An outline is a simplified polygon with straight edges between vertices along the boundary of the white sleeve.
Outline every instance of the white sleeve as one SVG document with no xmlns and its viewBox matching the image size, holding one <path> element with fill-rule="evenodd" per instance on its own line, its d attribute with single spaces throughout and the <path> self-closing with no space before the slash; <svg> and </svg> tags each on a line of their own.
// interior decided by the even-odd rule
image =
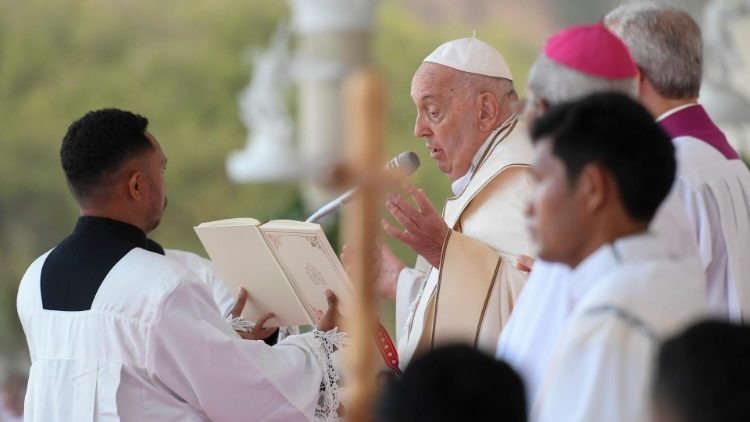
<svg viewBox="0 0 750 422">
<path fill-rule="evenodd" d="M 209 289 L 212 293 L 213 298 L 223 316 L 227 317 L 235 302 L 237 292 L 231 293 L 223 279 L 217 272 L 213 263 L 209 260 L 201 256 L 194 253 L 180 250 L 170 249 L 165 249 L 165 255 L 177 261 L 190 270 L 198 276 L 198 280 L 206 284 Z"/>
<path fill-rule="evenodd" d="M 194 408 L 204 413 L 208 419 L 215 421 L 255 420 L 259 421 L 282 420 L 311 420 L 316 416 L 333 415 L 336 409 L 325 409 L 322 405 L 334 406 L 331 401 L 320 401 L 333 395 L 338 378 L 330 363 L 331 339 L 326 337 L 329 333 L 314 332 L 299 336 L 293 336 L 271 348 L 262 341 L 242 340 L 224 321 L 205 287 L 198 282 L 184 282 L 166 297 L 156 312 L 149 334 L 147 365 L 149 374 Z"/>
<path fill-rule="evenodd" d="M 656 341 L 614 315 L 577 318 L 575 329 L 571 325 L 561 337 L 547 371 L 532 411 L 532 420 L 539 422 L 592 421 L 624 422 L 649 420 L 649 395 Z"/>
<path fill-rule="evenodd" d="M 408 268 L 403 268 L 399 274 L 397 283 L 396 296 L 396 323 L 395 332 L 398 337 L 402 332 L 408 316 L 409 308 L 416 297 L 425 280 L 426 274 L 418 269 Z"/>
<path fill-rule="evenodd" d="M 693 225 L 690 220 L 677 188 L 673 188 L 658 209 L 650 225 L 650 230 L 655 233 L 664 240 L 671 253 L 679 257 L 685 257 L 692 256 L 699 257 L 698 244 L 698 236 Z"/>
<path fill-rule="evenodd" d="M 750 238 L 750 175 L 744 168 L 745 176 L 737 175 L 723 177 L 719 180 L 680 180 L 682 199 L 697 232 L 699 253 L 706 271 L 708 300 L 712 311 L 721 317 L 739 321 L 749 319 L 746 314 L 750 313 L 750 288 L 747 284 L 750 279 L 750 260 L 746 259 L 747 254 L 746 250 Z"/>
<path fill-rule="evenodd" d="M 571 270 L 565 265 L 537 259 L 507 323 L 503 328 L 498 341 L 496 358 L 505 360 L 520 374 L 526 386 L 528 405 L 533 404 L 556 342 L 568 321 L 571 294 L 570 277 Z"/>
</svg>

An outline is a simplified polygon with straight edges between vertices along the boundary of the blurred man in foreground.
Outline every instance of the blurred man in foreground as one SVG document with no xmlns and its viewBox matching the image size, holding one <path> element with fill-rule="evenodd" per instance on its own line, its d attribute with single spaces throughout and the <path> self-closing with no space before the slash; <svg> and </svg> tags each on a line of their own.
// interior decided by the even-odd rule
<svg viewBox="0 0 750 422">
<path fill-rule="evenodd" d="M 742 422 L 750 420 L 750 336 L 750 327 L 719 321 L 705 321 L 694 325 L 668 340 L 661 346 L 657 360 L 652 394 L 655 422 Z"/>
<path fill-rule="evenodd" d="M 656 124 L 645 109 L 623 94 L 596 94 L 577 101 L 557 106 L 534 121 L 532 133 L 537 152 L 533 168 L 538 184 L 528 208 L 530 230 L 540 246 L 539 257 L 548 261 L 564 263 L 572 269 L 570 282 L 578 299 L 555 345 L 532 411 L 533 421 L 642 421 L 648 419 L 649 409 L 648 395 L 654 358 L 660 341 L 708 312 L 704 291 L 704 277 L 697 256 L 678 257 L 670 251 L 663 239 L 647 229 L 658 208 L 670 191 L 675 173 L 674 149 L 668 137 Z"/>
<path fill-rule="evenodd" d="M 636 99 L 638 70 L 625 45 L 601 23 L 569 27 L 560 31 L 548 39 L 542 52 L 534 63 L 530 71 L 528 85 L 529 99 L 526 104 L 525 115 L 532 119 L 541 115 L 551 106 L 599 92 L 619 92 Z M 535 399 L 540 381 L 549 362 L 551 352 L 572 310 L 580 298 L 580 293 L 571 281 L 570 270 L 565 264 L 548 262 L 540 258 L 533 265 L 533 270 L 513 313 L 499 340 L 497 356 L 506 360 L 523 376 L 530 402 Z M 675 194 L 670 194 L 658 210 L 650 226 L 651 230 L 663 238 L 671 252 L 680 256 L 697 255 L 692 228 L 679 199 Z"/>
<path fill-rule="evenodd" d="M 406 422 L 419 421 L 442 422 L 467 421 L 480 422 L 525 422 L 527 418 L 523 385 L 519 376 L 506 364 L 465 345 L 440 346 L 428 353 L 413 360 L 405 370 L 402 378 L 392 380 L 384 386 L 384 390 L 376 404 L 375 422 Z"/>
</svg>

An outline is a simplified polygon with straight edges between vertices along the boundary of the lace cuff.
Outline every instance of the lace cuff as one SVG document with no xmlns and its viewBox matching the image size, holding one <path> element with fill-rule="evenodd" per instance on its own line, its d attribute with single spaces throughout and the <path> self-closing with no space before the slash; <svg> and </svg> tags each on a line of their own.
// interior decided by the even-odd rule
<svg viewBox="0 0 750 422">
<path fill-rule="evenodd" d="M 228 323 L 234 331 L 248 332 L 252 331 L 255 326 L 254 322 L 246 320 L 241 317 L 233 317 L 230 315 L 226 317 L 227 324 Z"/>
<path fill-rule="evenodd" d="M 290 336 L 300 334 L 300 327 L 298 326 L 280 326 L 279 329 L 278 342 L 280 342 L 284 339 Z"/>
<path fill-rule="evenodd" d="M 256 325 L 253 321 L 246 320 L 241 317 L 232 317 L 229 314 L 225 319 L 234 331 L 247 332 L 252 332 Z M 282 326 L 279 327 L 277 343 L 290 336 L 300 334 L 299 326 Z"/>
<path fill-rule="evenodd" d="M 337 412 L 340 404 L 340 391 L 338 383 L 340 378 L 338 373 L 335 369 L 332 362 L 331 356 L 335 348 L 342 348 L 345 342 L 345 334 L 338 331 L 338 327 L 326 332 L 317 330 L 313 330 L 310 336 L 304 336 L 305 340 L 311 348 L 319 364 L 323 374 L 320 386 L 320 393 L 314 416 L 316 421 L 334 421 L 339 420 Z"/>
</svg>

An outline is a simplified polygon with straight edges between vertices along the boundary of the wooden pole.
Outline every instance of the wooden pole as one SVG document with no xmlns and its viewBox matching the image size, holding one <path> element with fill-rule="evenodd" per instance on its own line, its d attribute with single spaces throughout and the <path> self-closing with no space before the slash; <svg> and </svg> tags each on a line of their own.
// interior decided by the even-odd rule
<svg viewBox="0 0 750 422">
<path fill-rule="evenodd" d="M 377 320 L 377 303 L 374 286 L 376 248 L 375 239 L 378 234 L 379 208 L 383 200 L 377 176 L 382 166 L 382 148 L 384 113 L 384 82 L 373 69 L 364 69 L 354 73 L 346 82 L 344 88 L 344 100 L 346 120 L 344 134 L 348 167 L 361 187 L 359 198 L 344 211 L 343 232 L 345 242 L 353 247 L 356 252 L 351 275 L 356 292 L 355 305 L 344 326 L 351 338 L 351 344 L 346 352 L 348 365 L 345 377 L 346 387 L 350 393 L 345 413 L 346 421 L 361 422 L 371 421 L 373 400 L 376 390 L 376 353 L 374 337 Z"/>
</svg>

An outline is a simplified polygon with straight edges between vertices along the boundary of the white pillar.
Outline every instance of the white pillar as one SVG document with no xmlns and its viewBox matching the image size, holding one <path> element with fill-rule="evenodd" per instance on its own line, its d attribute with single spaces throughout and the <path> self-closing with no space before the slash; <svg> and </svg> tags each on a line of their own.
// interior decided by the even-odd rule
<svg viewBox="0 0 750 422">
<path fill-rule="evenodd" d="M 704 76 L 699 100 L 720 129 L 724 132 L 732 146 L 746 159 L 750 159 L 750 81 L 748 77 L 750 70 L 750 11 L 743 2 L 734 0 L 713 0 L 708 2 L 702 23 L 704 46 Z"/>
<path fill-rule="evenodd" d="M 296 48 L 293 69 L 298 91 L 298 123 L 296 129 L 299 151 L 303 159 L 320 168 L 341 160 L 343 147 L 342 130 L 343 122 L 341 86 L 343 80 L 352 70 L 370 62 L 370 34 L 373 24 L 375 0 L 289 0 L 292 11 L 292 29 L 296 35 Z M 312 211 L 335 194 L 309 181 L 302 181 L 303 196 L 306 207 Z"/>
</svg>

